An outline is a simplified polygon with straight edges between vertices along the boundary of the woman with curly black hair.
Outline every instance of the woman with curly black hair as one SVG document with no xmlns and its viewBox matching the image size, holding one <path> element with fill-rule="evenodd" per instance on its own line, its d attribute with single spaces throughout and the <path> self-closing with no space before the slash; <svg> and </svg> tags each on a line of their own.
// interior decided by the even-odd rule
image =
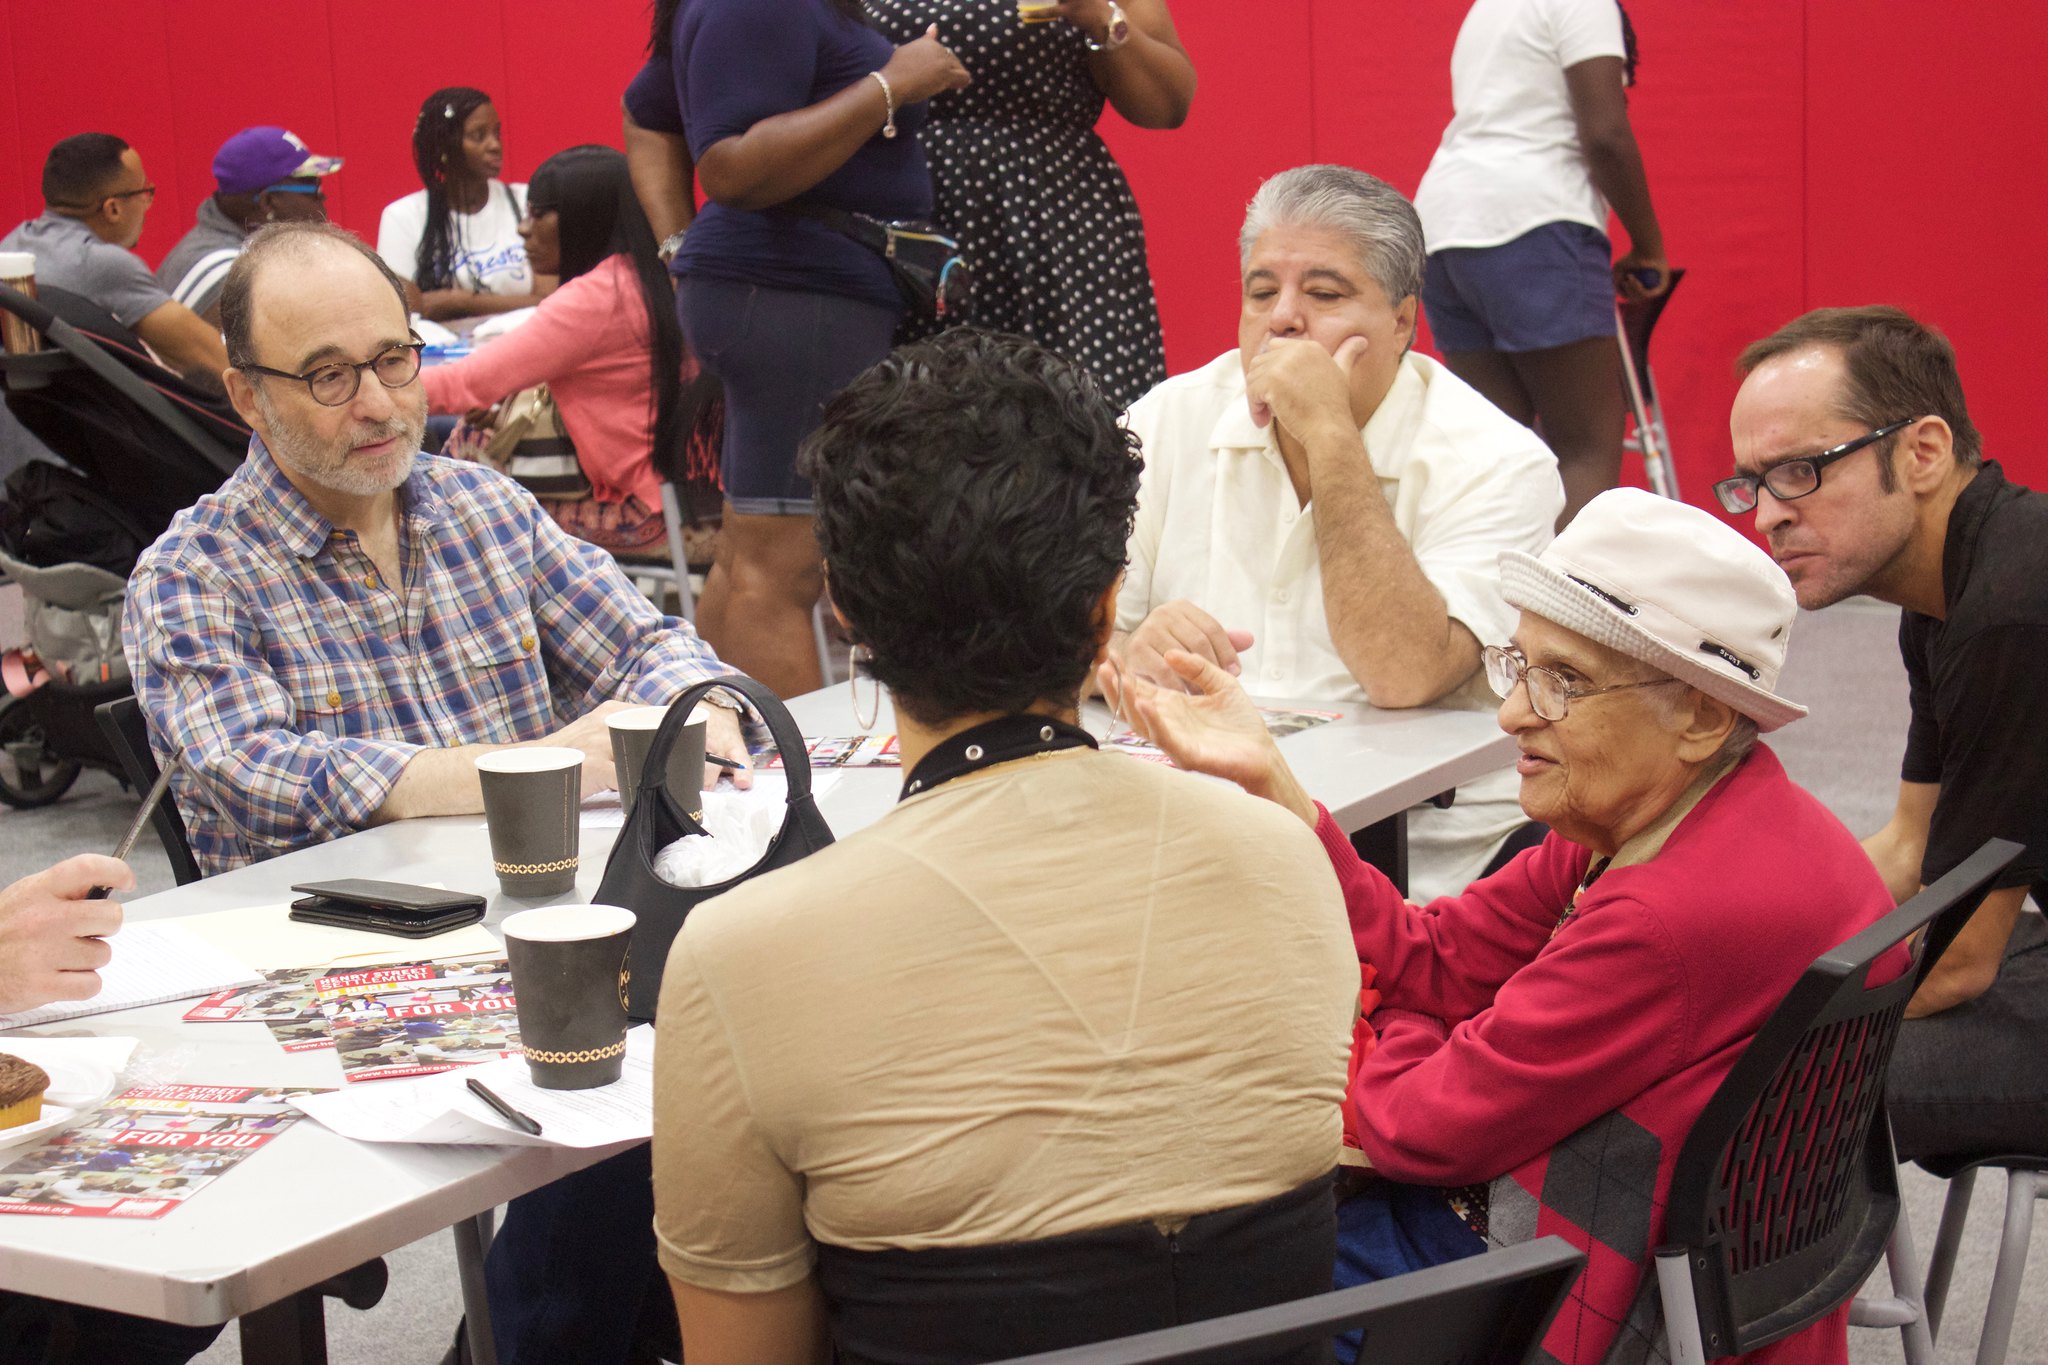
<svg viewBox="0 0 2048 1365">
<path fill-rule="evenodd" d="M 841 1362 L 984 1361 L 1171 1326 L 1178 1301 L 1215 1315 L 1319 1293 L 1331 1278 L 1335 1220 L 1330 1188 L 1359 972 L 1335 887 L 1306 831 L 1226 788 L 1098 747 L 1077 721 L 1081 682 L 1106 652 L 1141 468 L 1135 444 L 1087 371 L 1024 339 L 962 330 L 898 350 L 832 399 L 804 454 L 833 603 L 893 701 L 905 780 L 899 805 L 872 826 L 697 908 L 674 943 L 659 1004 L 654 1152 L 656 1230 L 691 1365 L 789 1365 L 822 1358 L 827 1333 Z"/>
<path fill-rule="evenodd" d="M 424 188 L 387 205 L 382 214 L 377 245 L 379 254 L 408 285 L 408 301 L 413 310 L 433 320 L 505 312 L 535 304 L 553 282 L 536 278 L 519 235 L 527 187 L 498 180 L 504 158 L 501 121 L 488 94 L 468 86 L 436 90 L 422 103 L 412 138 L 413 161 Z"/>
</svg>

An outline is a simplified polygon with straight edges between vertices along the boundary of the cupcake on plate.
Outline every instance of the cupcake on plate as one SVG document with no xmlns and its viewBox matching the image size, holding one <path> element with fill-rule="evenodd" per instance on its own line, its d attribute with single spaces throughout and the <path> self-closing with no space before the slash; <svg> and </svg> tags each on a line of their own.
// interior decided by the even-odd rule
<svg viewBox="0 0 2048 1365">
<path fill-rule="evenodd" d="M 0 1052 L 0 1131 L 35 1122 L 40 1118 L 43 1098 L 51 1079 L 42 1068 L 16 1056 Z"/>
</svg>

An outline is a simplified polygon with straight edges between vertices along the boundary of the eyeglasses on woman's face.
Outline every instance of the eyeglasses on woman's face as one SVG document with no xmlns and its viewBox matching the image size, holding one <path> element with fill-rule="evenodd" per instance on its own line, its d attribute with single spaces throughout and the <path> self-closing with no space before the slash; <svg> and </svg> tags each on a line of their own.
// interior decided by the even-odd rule
<svg viewBox="0 0 2048 1365">
<path fill-rule="evenodd" d="M 1755 510 L 1759 499 L 1759 485 L 1781 501 L 1793 501 L 1817 491 L 1821 484 L 1821 472 L 1824 468 L 1900 431 L 1920 419 L 1908 418 L 1888 425 L 1815 455 L 1785 460 L 1766 468 L 1761 474 L 1739 475 L 1714 483 L 1713 490 L 1723 509 L 1733 515 Z"/>
<path fill-rule="evenodd" d="M 1680 680 L 1668 677 L 1600 686 L 1585 686 L 1574 683 L 1550 668 L 1530 665 L 1519 652 L 1489 644 L 1482 649 L 1482 659 L 1489 686 L 1502 701 L 1508 699 L 1519 685 L 1526 681 L 1532 710 L 1542 719 L 1555 723 L 1566 719 L 1571 701 L 1616 691 L 1664 685 Z"/>
<path fill-rule="evenodd" d="M 416 339 L 409 343 L 392 346 L 366 362 L 331 362 L 317 366 L 303 373 L 293 373 L 250 363 L 237 366 L 241 370 L 303 383 L 314 401 L 324 406 L 337 407 L 350 402 L 358 392 L 363 371 L 371 371 L 386 389 L 398 389 L 410 384 L 420 371 L 423 343 Z"/>
</svg>

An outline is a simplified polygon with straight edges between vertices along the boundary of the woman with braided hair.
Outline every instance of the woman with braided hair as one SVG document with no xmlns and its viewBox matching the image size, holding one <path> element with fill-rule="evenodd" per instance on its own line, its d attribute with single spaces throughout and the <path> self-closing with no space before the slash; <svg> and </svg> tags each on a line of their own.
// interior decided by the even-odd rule
<svg viewBox="0 0 2048 1365">
<path fill-rule="evenodd" d="M 533 273 L 519 234 L 527 186 L 498 180 L 503 163 L 502 127 L 493 103 L 485 92 L 469 87 L 451 87 L 431 93 L 421 106 L 412 138 L 414 164 L 424 187 L 384 207 L 378 238 L 378 252 L 408 285 L 408 302 L 414 311 L 435 320 L 506 312 L 533 305 L 553 286 Z"/>
</svg>

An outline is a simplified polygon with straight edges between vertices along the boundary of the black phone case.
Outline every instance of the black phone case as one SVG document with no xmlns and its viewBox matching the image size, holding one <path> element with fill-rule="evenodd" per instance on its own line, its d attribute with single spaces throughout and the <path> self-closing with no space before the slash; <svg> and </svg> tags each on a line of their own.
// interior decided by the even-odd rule
<svg viewBox="0 0 2048 1365">
<path fill-rule="evenodd" d="M 485 913 L 484 904 L 480 898 L 473 904 L 422 912 L 401 908 L 381 908 L 358 902 L 310 895 L 292 903 L 288 917 L 293 921 L 380 933 L 409 938 L 423 938 L 482 921 Z"/>
<path fill-rule="evenodd" d="M 291 889 L 308 897 L 414 914 L 485 906 L 484 898 L 468 892 L 365 879 L 342 879 L 333 881 L 293 885 Z"/>
</svg>

